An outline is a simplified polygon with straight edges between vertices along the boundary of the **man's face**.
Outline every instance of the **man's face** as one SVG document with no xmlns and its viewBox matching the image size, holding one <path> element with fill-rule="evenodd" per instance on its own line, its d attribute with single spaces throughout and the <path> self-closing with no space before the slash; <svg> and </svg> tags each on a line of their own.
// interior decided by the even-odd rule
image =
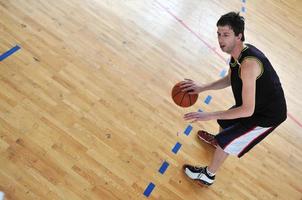
<svg viewBox="0 0 302 200">
<path fill-rule="evenodd" d="M 218 26 L 217 34 L 218 38 L 218 40 L 221 50 L 226 53 L 231 54 L 236 45 L 236 41 L 240 40 L 240 39 L 237 35 L 236 37 L 234 31 L 229 27 L 231 26 Z"/>
</svg>

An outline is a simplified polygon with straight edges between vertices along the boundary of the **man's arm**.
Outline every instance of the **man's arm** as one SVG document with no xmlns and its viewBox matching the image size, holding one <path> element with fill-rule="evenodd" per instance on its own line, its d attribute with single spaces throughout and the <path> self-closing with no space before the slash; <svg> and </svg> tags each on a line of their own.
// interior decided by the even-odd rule
<svg viewBox="0 0 302 200">
<path fill-rule="evenodd" d="M 225 88 L 231 85 L 230 76 L 231 76 L 230 72 L 231 74 L 230 68 L 228 74 L 228 75 L 214 82 L 208 84 L 200 85 L 197 84 L 193 81 L 189 79 L 185 79 L 181 85 L 182 91 L 187 92 L 189 92 L 189 94 L 197 94 L 204 91 L 209 90 L 216 90 Z"/>
<path fill-rule="evenodd" d="M 220 79 L 209 84 L 207 84 L 203 86 L 205 92 L 206 89 L 207 90 L 217 90 L 225 88 L 230 86 L 231 85 L 231 81 L 230 79 L 231 75 L 231 71 L 229 68 L 227 76 L 224 77 Z"/>
<path fill-rule="evenodd" d="M 242 105 L 238 107 L 226 111 L 210 112 L 196 112 L 188 113 L 184 115 L 185 120 L 193 120 L 193 122 L 198 121 L 203 121 L 221 119 L 235 119 L 240 118 L 247 117 L 251 116 L 254 112 L 255 107 L 256 85 L 256 81 L 261 72 L 261 68 L 256 60 L 249 59 L 244 61 L 241 65 L 241 77 L 243 85 L 242 86 Z"/>
<path fill-rule="evenodd" d="M 225 111 L 221 111 L 212 113 L 216 119 L 233 119 L 251 116 L 254 112 L 255 107 L 256 87 L 256 81 L 261 72 L 261 68 L 256 60 L 251 59 L 247 59 L 241 64 L 241 68 L 242 90 L 242 105 L 236 108 Z"/>
</svg>

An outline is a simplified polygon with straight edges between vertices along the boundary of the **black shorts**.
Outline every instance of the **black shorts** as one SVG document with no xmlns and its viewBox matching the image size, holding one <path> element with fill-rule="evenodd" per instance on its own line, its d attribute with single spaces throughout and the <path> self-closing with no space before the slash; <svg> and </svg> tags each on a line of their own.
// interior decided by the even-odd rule
<svg viewBox="0 0 302 200">
<path fill-rule="evenodd" d="M 232 120 L 216 120 L 221 127 L 224 130 L 215 136 L 215 137 L 219 146 L 227 153 L 233 155 L 240 157 L 246 153 L 262 140 L 274 130 L 278 126 L 270 127 L 263 127 L 252 125 L 242 124 L 239 119 Z"/>
</svg>

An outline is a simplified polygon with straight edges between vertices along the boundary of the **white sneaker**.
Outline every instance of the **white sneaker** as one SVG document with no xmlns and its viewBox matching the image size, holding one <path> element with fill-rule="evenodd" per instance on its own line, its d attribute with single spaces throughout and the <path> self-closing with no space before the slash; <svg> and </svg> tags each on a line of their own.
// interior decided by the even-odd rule
<svg viewBox="0 0 302 200">
<path fill-rule="evenodd" d="M 214 176 L 210 176 L 206 171 L 206 168 L 208 167 L 198 167 L 186 164 L 183 167 L 185 174 L 191 179 L 203 184 L 204 185 L 212 185 L 215 179 L 215 174 Z"/>
</svg>

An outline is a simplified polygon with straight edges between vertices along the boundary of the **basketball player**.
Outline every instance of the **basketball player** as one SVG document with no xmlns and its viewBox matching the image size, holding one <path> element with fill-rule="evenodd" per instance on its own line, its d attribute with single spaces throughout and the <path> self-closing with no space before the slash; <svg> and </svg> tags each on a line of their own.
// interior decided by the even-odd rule
<svg viewBox="0 0 302 200">
<path fill-rule="evenodd" d="M 278 76 L 272 66 L 270 62 L 262 52 L 253 45 L 244 43 L 244 18 L 234 11 L 221 16 L 217 23 L 218 33 L 218 40 L 221 50 L 231 56 L 228 75 L 214 82 L 203 85 L 198 85 L 194 81 L 187 79 L 182 83 L 181 87 L 183 91 L 190 91 L 191 94 L 195 94 L 209 90 L 216 90 L 225 88 L 231 86 L 235 101 L 235 105 L 227 111 L 207 112 L 192 112 L 184 115 L 184 119 L 194 122 L 199 121 L 216 120 L 220 126 L 220 130 L 217 135 L 213 135 L 205 131 L 198 131 L 198 138 L 210 144 L 216 148 L 214 155 L 210 164 L 205 167 L 198 167 L 187 164 L 184 165 L 184 172 L 190 178 L 198 181 L 203 184 L 212 185 L 215 179 L 215 174 L 228 156 L 233 155 L 241 157 L 251 149 L 268 135 L 287 118 L 287 110 L 283 90 Z"/>
</svg>

